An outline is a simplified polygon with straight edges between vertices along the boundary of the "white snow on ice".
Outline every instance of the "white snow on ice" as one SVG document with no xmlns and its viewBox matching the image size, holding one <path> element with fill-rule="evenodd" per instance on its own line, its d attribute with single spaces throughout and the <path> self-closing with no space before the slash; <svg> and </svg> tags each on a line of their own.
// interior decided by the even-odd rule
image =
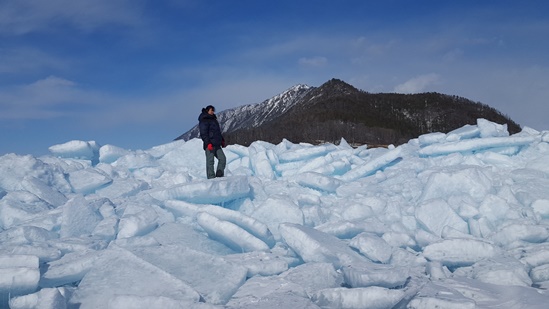
<svg viewBox="0 0 549 309">
<path fill-rule="evenodd" d="M 233 144 L 224 149 L 227 157 L 226 178 L 205 179 L 205 160 L 201 140 L 177 141 L 144 150 L 129 150 L 92 141 L 72 141 L 50 147 L 51 155 L 40 157 L 10 154 L 0 157 L 0 308 L 263 308 L 267 309 L 298 308 L 547 308 L 549 294 L 549 132 L 524 128 L 519 134 L 509 135 L 506 126 L 479 119 L 476 125 L 468 125 L 448 133 L 439 132 L 423 135 L 397 147 L 380 148 L 352 147 L 343 139 L 338 145 L 295 144 L 285 140 L 275 145 L 257 140 L 248 147 Z"/>
</svg>

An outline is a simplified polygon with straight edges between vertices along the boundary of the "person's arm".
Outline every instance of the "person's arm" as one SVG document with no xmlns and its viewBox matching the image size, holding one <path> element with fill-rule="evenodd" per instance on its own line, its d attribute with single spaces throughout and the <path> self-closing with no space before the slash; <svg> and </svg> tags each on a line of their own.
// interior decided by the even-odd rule
<svg viewBox="0 0 549 309">
<path fill-rule="evenodd" d="M 212 144 L 211 143 L 209 135 L 209 125 L 206 121 L 203 121 L 199 122 L 199 124 L 200 138 L 204 141 L 204 145 Z"/>
</svg>

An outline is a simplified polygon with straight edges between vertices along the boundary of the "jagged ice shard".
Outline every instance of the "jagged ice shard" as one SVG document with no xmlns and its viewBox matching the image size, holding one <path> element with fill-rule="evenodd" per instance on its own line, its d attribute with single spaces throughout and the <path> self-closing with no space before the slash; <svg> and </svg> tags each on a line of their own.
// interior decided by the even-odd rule
<svg viewBox="0 0 549 309">
<path fill-rule="evenodd" d="M 93 141 L 72 141 L 50 147 L 51 155 L 40 157 L 10 154 L 0 157 L 0 307 L 21 308 L 445 308 L 546 308 L 549 296 L 549 133 L 526 128 L 510 136 L 505 126 L 479 119 L 476 125 L 468 125 L 448 133 L 425 134 L 402 145 L 385 148 L 352 147 L 343 140 L 337 145 L 295 144 L 285 140 L 276 145 L 258 141 L 247 147 L 232 144 L 225 149 L 227 160 L 226 178 L 205 180 L 205 161 L 201 140 L 177 141 L 144 150 L 128 150 L 112 145 L 101 145 Z"/>
</svg>

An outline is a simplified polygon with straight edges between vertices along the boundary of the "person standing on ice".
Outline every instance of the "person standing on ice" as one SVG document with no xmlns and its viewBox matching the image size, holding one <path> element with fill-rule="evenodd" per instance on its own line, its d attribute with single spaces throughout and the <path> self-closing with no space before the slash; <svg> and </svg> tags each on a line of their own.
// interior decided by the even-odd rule
<svg viewBox="0 0 549 309">
<path fill-rule="evenodd" d="M 209 104 L 207 107 L 202 109 L 202 112 L 198 118 L 199 122 L 200 137 L 203 141 L 203 149 L 205 150 L 206 160 L 206 174 L 208 179 L 224 176 L 224 171 L 226 164 L 226 158 L 222 148 L 225 147 L 225 143 L 219 123 L 215 114 L 215 107 Z M 214 174 L 214 157 L 218 159 L 217 171 Z"/>
</svg>

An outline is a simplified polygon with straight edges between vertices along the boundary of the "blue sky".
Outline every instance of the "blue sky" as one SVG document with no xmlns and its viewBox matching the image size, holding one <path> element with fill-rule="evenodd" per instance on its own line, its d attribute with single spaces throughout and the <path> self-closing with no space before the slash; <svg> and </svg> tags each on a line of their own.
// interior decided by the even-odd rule
<svg viewBox="0 0 549 309">
<path fill-rule="evenodd" d="M 549 130 L 549 40 L 549 1 L 395 1 L 302 1 L 96 0 L 2 0 L 0 7 L 0 155 L 10 153 L 39 155 L 48 153 L 47 147 L 73 140 L 93 140 L 101 145 L 110 144 L 130 149 L 144 149 L 169 142 L 195 125 L 201 108 L 212 103 L 219 111 L 241 105 L 261 102 L 297 84 L 318 86 L 332 78 L 338 78 L 364 91 L 411 93 L 432 91 L 461 96 L 490 105 L 521 124 L 539 130 Z"/>
</svg>

